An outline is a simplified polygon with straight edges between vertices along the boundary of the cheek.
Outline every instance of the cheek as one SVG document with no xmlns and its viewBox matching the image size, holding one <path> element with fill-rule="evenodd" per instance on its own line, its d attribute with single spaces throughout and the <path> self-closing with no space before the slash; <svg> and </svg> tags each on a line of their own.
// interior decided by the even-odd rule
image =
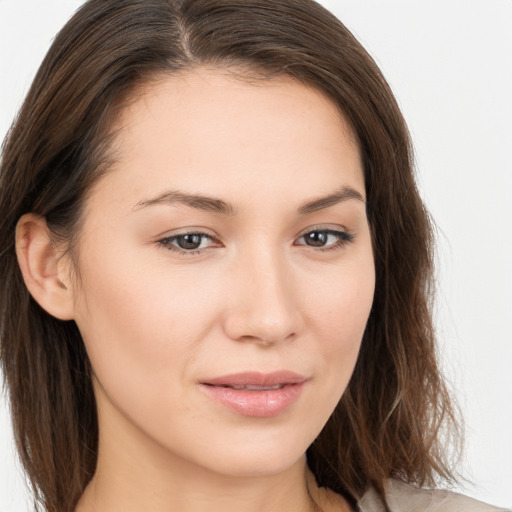
<svg viewBox="0 0 512 512">
<path fill-rule="evenodd" d="M 311 322 L 315 324 L 320 335 L 320 339 L 329 340 L 328 346 L 333 350 L 341 350 L 344 345 L 349 345 L 354 341 L 359 342 L 366 325 L 373 302 L 375 279 L 373 261 L 368 259 L 368 262 L 358 262 L 350 263 L 325 276 L 323 281 L 316 280 L 316 285 L 315 289 L 302 294 L 308 300 L 305 307 Z"/>
<path fill-rule="evenodd" d="M 197 340 L 201 338 L 202 332 L 208 329 L 214 315 L 207 293 L 198 294 L 198 289 L 186 276 L 178 273 L 171 278 L 156 265 L 145 265 L 143 258 L 136 261 L 128 257 L 115 258 L 103 253 L 101 261 L 89 257 L 87 266 L 81 270 L 83 284 L 77 305 L 77 323 L 82 334 L 92 364 L 97 376 L 114 380 L 128 377 L 132 383 L 142 387 L 144 383 L 153 381 L 160 371 L 167 373 L 170 367 L 177 376 L 187 370 L 188 361 L 194 358 Z"/>
<path fill-rule="evenodd" d="M 127 258 L 111 259 L 111 263 L 105 255 L 102 261 L 83 269 L 84 292 L 80 298 L 78 323 L 95 376 L 101 387 L 101 392 L 96 391 L 99 409 L 108 417 L 112 417 L 111 403 L 135 424 L 152 425 L 156 428 L 171 424 L 173 416 L 191 418 L 188 402 L 183 400 L 184 384 L 192 380 L 197 359 L 200 355 L 200 345 L 215 316 L 209 301 L 203 297 L 200 301 L 197 289 L 186 275 L 173 275 L 173 279 L 154 265 L 145 266 L 142 261 L 135 262 Z"/>
<path fill-rule="evenodd" d="M 374 267 L 372 258 L 367 258 L 356 259 L 337 269 L 324 278 L 323 282 L 317 282 L 314 292 L 310 290 L 308 294 L 304 294 L 308 301 L 304 308 L 308 313 L 308 321 L 314 328 L 317 350 L 321 351 L 323 370 L 329 377 L 326 381 L 330 387 L 329 393 L 333 393 L 339 398 L 345 389 L 352 374 L 358 356 L 361 343 L 373 302 L 375 279 Z"/>
</svg>

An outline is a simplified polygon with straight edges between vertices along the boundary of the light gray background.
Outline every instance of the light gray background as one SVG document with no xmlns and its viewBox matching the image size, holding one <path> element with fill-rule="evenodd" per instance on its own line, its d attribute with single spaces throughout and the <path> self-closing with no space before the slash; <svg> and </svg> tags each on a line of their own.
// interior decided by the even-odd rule
<svg viewBox="0 0 512 512">
<path fill-rule="evenodd" d="M 512 337 L 510 333 L 510 318 L 512 314 L 512 217 L 510 212 L 512 183 L 512 0 L 323 0 L 325 4 L 351 29 L 380 65 L 395 92 L 410 127 L 416 148 L 420 187 L 439 228 L 438 269 L 439 291 L 437 321 L 443 365 L 461 404 L 466 420 L 466 456 L 460 471 L 475 484 L 459 488 L 465 493 L 497 505 L 512 506 L 512 458 Z M 78 0 L 0 0 L 0 139 L 4 135 L 55 33 L 82 2 Z M 30 509 L 22 476 L 15 460 L 9 416 L 3 398 L 0 402 L 0 512 L 25 512 Z"/>
</svg>

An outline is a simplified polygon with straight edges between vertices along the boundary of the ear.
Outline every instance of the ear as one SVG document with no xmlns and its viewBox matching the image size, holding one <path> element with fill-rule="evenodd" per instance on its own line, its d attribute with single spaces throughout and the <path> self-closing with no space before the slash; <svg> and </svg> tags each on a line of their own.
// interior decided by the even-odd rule
<svg viewBox="0 0 512 512">
<path fill-rule="evenodd" d="M 23 215 L 19 220 L 16 229 L 16 252 L 20 268 L 26 285 L 30 293 L 43 309 L 56 318 L 63 320 L 70 320 L 74 318 L 74 299 L 70 279 L 70 264 L 68 258 L 60 258 L 55 249 L 45 218 L 31 213 Z"/>
</svg>

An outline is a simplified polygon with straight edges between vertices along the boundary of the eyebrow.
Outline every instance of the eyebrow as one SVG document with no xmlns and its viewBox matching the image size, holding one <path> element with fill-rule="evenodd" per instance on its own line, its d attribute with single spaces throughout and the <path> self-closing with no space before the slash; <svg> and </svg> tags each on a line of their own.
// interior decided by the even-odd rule
<svg viewBox="0 0 512 512">
<path fill-rule="evenodd" d="M 298 208 L 298 212 L 302 215 L 306 215 L 335 205 L 341 202 L 352 199 L 361 201 L 365 204 L 365 200 L 360 192 L 348 186 L 343 186 L 333 194 L 310 201 Z"/>
<path fill-rule="evenodd" d="M 204 211 L 218 213 L 226 215 L 235 215 L 237 211 L 235 207 L 221 199 L 195 194 L 191 194 L 175 190 L 169 190 L 151 199 L 141 201 L 136 204 L 133 210 L 138 210 L 149 206 L 162 204 L 173 205 L 183 205 Z M 363 196 L 360 192 L 348 186 L 343 186 L 332 194 L 309 201 L 298 208 L 299 215 L 306 215 L 335 205 L 341 202 L 352 199 L 361 201 L 365 203 Z"/>
<path fill-rule="evenodd" d="M 236 213 L 234 207 L 223 200 L 196 194 L 190 194 L 180 191 L 170 190 L 172 191 L 167 191 L 154 198 L 137 203 L 134 210 L 154 205 L 162 204 L 175 205 L 173 204 L 184 205 L 205 211 L 219 213 L 227 215 L 233 215 Z"/>
</svg>

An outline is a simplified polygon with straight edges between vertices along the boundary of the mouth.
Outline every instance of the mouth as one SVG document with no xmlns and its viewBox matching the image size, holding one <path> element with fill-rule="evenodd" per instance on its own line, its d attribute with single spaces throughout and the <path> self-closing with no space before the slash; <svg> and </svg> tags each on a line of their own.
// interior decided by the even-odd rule
<svg viewBox="0 0 512 512">
<path fill-rule="evenodd" d="M 271 386 L 244 385 L 222 385 L 219 387 L 223 387 L 237 390 L 258 391 L 266 391 L 280 389 L 284 388 L 288 384 L 282 383 L 284 384 L 278 384 Z M 207 383 L 204 385 L 213 385 Z"/>
<path fill-rule="evenodd" d="M 210 379 L 200 383 L 202 390 L 217 403 L 240 415 L 261 418 L 267 418 L 279 415 L 291 407 L 299 398 L 308 378 L 290 371 L 279 371 L 271 373 L 247 372 L 228 375 Z"/>
</svg>

